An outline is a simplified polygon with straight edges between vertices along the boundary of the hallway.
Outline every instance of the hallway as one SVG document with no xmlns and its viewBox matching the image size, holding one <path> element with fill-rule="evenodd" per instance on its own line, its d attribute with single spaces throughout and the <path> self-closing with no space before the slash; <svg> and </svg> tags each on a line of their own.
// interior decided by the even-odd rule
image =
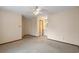
<svg viewBox="0 0 79 59">
<path fill-rule="evenodd" d="M 0 45 L 0 52 L 3 53 L 73 53 L 71 52 L 75 53 L 78 53 L 79 51 L 79 47 L 77 46 L 67 44 L 58 42 L 57 41 L 49 40 L 45 37 L 38 37 L 26 36 L 26 38 L 25 36 L 23 40 L 21 40 L 14 42 L 2 45 Z"/>
</svg>

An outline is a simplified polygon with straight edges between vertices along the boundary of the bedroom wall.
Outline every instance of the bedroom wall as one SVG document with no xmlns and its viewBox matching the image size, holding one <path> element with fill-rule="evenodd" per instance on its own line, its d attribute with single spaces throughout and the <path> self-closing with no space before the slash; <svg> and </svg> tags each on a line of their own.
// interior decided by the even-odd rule
<svg viewBox="0 0 79 59">
<path fill-rule="evenodd" d="M 22 24 L 21 21 L 22 23 L 21 15 L 17 13 L 9 11 L 0 10 L 0 44 L 12 41 L 21 39 L 22 37 Z"/>
<path fill-rule="evenodd" d="M 23 36 L 29 34 L 29 35 L 38 36 L 37 29 L 37 19 L 36 18 L 28 19 L 26 17 L 22 17 L 23 30 L 21 31 L 23 31 L 22 34 Z"/>
<path fill-rule="evenodd" d="M 30 30 L 29 31 L 30 27 L 29 19 L 25 18 L 27 17 L 22 16 L 22 36 L 29 34 L 29 32 Z"/>
<path fill-rule="evenodd" d="M 47 29 L 46 30 L 46 34 L 48 37 L 50 39 L 59 41 L 73 44 L 78 45 L 79 45 L 79 8 L 75 8 L 75 9 L 65 11 L 52 15 L 54 14 L 49 15 Z"/>
<path fill-rule="evenodd" d="M 30 20 L 30 34 L 34 36 L 38 36 L 38 29 L 37 18 L 34 18 Z"/>
</svg>

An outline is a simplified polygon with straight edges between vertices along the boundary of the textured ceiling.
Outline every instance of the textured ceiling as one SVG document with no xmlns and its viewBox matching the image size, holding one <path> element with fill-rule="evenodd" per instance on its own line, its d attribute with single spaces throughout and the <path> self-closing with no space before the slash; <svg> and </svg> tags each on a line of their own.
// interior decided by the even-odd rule
<svg viewBox="0 0 79 59">
<path fill-rule="evenodd" d="M 25 16 L 25 17 L 30 18 L 34 17 L 33 12 L 33 8 L 34 10 L 35 6 L 1 6 L 0 9 L 4 10 L 8 10 L 20 13 Z M 77 8 L 74 6 L 39 6 L 42 10 L 42 12 L 48 15 L 51 14 L 53 14 L 63 11 L 70 9 Z"/>
</svg>

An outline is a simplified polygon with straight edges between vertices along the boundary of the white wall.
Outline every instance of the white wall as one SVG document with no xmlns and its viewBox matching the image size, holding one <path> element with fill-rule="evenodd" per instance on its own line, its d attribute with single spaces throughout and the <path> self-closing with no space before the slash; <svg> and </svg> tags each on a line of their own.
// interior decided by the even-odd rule
<svg viewBox="0 0 79 59">
<path fill-rule="evenodd" d="M 0 44 L 12 41 L 17 40 L 22 38 L 22 24 L 21 21 L 22 23 L 21 15 L 20 14 L 9 11 L 1 11 L 0 9 Z"/>
<path fill-rule="evenodd" d="M 30 35 L 36 36 L 40 35 L 38 33 L 38 27 L 37 29 L 38 25 L 37 22 L 37 18 L 33 18 L 35 19 L 31 19 L 30 22 Z"/>
<path fill-rule="evenodd" d="M 23 31 L 23 36 L 29 34 L 29 35 L 38 36 L 37 29 L 37 19 L 36 18 L 28 19 L 25 17 L 22 18 Z"/>
<path fill-rule="evenodd" d="M 29 20 L 25 17 L 23 15 L 22 20 L 22 36 L 29 34 L 29 30 L 30 32 L 29 28 L 30 29 L 29 25 L 30 26 Z"/>
<path fill-rule="evenodd" d="M 57 13 L 59 14 L 49 15 L 48 24 L 46 32 L 46 36 L 47 35 L 49 39 L 51 39 L 55 40 L 69 43 L 77 45 L 79 45 L 79 8 L 75 8 L 77 9 L 68 10 L 63 12 Z"/>
</svg>

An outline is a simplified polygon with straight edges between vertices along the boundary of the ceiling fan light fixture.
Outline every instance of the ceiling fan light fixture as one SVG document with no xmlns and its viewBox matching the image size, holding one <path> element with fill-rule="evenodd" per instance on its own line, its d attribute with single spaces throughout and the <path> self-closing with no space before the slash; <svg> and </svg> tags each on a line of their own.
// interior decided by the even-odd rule
<svg viewBox="0 0 79 59">
<path fill-rule="evenodd" d="M 40 10 L 41 12 L 41 8 L 38 8 L 37 5 L 35 9 L 32 10 L 34 10 L 33 13 L 35 15 L 37 15 L 41 13 Z"/>
<path fill-rule="evenodd" d="M 33 13 L 34 15 L 38 15 L 39 13 L 39 11 L 34 11 Z"/>
</svg>

